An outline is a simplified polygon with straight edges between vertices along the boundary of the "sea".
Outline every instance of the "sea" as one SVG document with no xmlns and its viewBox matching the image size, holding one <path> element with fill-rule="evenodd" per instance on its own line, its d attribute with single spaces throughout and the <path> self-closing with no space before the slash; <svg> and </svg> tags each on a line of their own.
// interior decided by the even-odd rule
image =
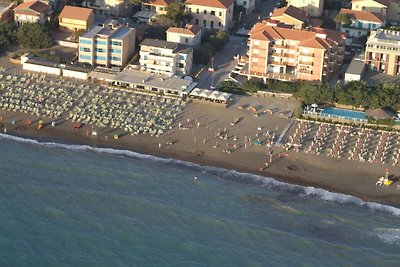
<svg viewBox="0 0 400 267">
<path fill-rule="evenodd" d="M 400 266 L 400 208 L 367 202 L 351 196 L 329 192 L 318 188 L 300 186 L 283 183 L 270 178 L 186 162 L 140 154 L 131 151 L 109 149 L 26 139 L 0 134 L 0 266 L 386 266 Z"/>
</svg>

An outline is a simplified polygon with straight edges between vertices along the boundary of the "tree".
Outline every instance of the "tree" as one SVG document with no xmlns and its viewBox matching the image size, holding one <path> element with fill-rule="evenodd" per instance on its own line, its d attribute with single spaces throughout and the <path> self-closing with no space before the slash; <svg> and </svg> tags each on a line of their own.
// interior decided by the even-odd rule
<svg viewBox="0 0 400 267">
<path fill-rule="evenodd" d="M 42 25 L 38 23 L 27 23 L 22 25 L 18 29 L 16 33 L 16 38 L 19 44 L 24 48 L 38 49 L 50 47 L 53 43 L 53 39 L 48 29 Z"/>
<path fill-rule="evenodd" d="M 262 84 L 259 82 L 250 81 L 246 81 L 242 84 L 241 89 L 245 91 L 254 93 L 260 91 L 262 88 Z"/>
<path fill-rule="evenodd" d="M 0 52 L 4 52 L 5 49 L 12 43 L 13 43 L 15 39 L 14 36 L 15 27 L 13 23 L 8 23 L 0 22 Z"/>
<path fill-rule="evenodd" d="M 337 15 L 334 19 L 335 22 L 342 25 L 350 25 L 352 22 L 349 15 L 347 14 L 341 13 Z"/>
<path fill-rule="evenodd" d="M 144 3 L 148 2 L 148 0 L 129 0 L 129 3 L 132 5 L 140 5 Z"/>
<path fill-rule="evenodd" d="M 191 17 L 191 15 L 186 9 L 186 4 L 184 3 L 172 2 L 174 3 L 169 4 L 166 9 L 167 13 L 164 15 L 160 15 L 161 19 L 166 18 L 170 21 L 171 25 L 176 27 L 178 26 L 182 26 L 182 24 L 188 21 L 190 21 Z"/>
<path fill-rule="evenodd" d="M 217 34 L 214 34 L 210 36 L 210 44 L 218 51 L 222 50 L 223 47 L 227 44 L 229 40 L 229 36 L 228 33 L 221 29 L 219 30 L 218 30 Z"/>
</svg>

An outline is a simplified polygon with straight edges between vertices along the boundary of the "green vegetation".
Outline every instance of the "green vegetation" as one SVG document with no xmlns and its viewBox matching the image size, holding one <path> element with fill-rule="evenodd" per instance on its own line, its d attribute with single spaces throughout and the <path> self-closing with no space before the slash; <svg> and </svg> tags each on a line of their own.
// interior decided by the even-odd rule
<svg viewBox="0 0 400 267">
<path fill-rule="evenodd" d="M 168 26 L 164 26 L 158 25 L 156 26 L 152 26 L 146 29 L 145 36 L 145 38 L 150 38 L 154 39 L 165 40 L 166 38 L 166 32 L 168 28 Z"/>
<path fill-rule="evenodd" d="M 12 44 L 15 40 L 14 34 L 15 30 L 15 25 L 12 23 L 8 23 L 0 22 L 0 52 L 4 52 L 10 44 Z"/>
<path fill-rule="evenodd" d="M 129 0 L 129 3 L 132 5 L 138 5 L 148 2 L 148 0 Z"/>
<path fill-rule="evenodd" d="M 386 26 L 381 28 L 386 29 L 394 31 L 400 31 L 400 26 Z"/>
<path fill-rule="evenodd" d="M 336 23 L 341 24 L 347 26 L 351 24 L 352 22 L 349 15 L 347 14 L 346 14 L 343 13 L 339 14 L 333 19 Z"/>
<path fill-rule="evenodd" d="M 291 93 L 296 97 L 302 99 L 306 104 L 317 103 L 335 103 L 363 108 L 381 108 L 388 107 L 394 110 L 400 110 L 400 86 L 393 83 L 383 83 L 375 85 L 369 85 L 364 82 L 351 82 L 343 86 L 336 85 L 334 86 L 327 84 L 313 84 L 301 82 L 288 83 L 280 81 L 276 81 L 268 85 L 268 90 L 273 91 L 287 93 Z"/>
<path fill-rule="evenodd" d="M 17 30 L 15 35 L 18 42 L 23 48 L 36 49 L 47 48 L 53 44 L 53 40 L 51 35 L 48 29 L 44 26 L 38 23 L 28 23 L 20 26 Z"/>
<path fill-rule="evenodd" d="M 239 87 L 232 81 L 223 81 L 220 85 L 218 89 L 220 91 L 229 93 L 239 95 L 244 95 L 247 93 Z"/>
<path fill-rule="evenodd" d="M 221 83 L 218 89 L 219 91 L 226 92 L 239 95 L 244 95 L 248 92 L 251 93 L 255 93 L 261 89 L 262 84 L 258 82 L 251 81 L 247 81 L 245 82 L 240 86 L 239 86 L 235 83 L 233 81 L 227 80 Z"/>
<path fill-rule="evenodd" d="M 157 19 L 158 22 L 163 25 L 172 26 L 176 27 L 181 26 L 186 22 L 190 21 L 191 17 L 191 13 L 186 10 L 186 5 L 183 1 L 183 3 L 174 2 L 170 4 L 166 7 L 167 14 L 163 15 L 159 15 Z"/>
<path fill-rule="evenodd" d="M 217 32 L 210 30 L 204 32 L 204 34 L 202 39 L 202 43 L 201 47 L 194 49 L 194 56 L 193 60 L 195 64 L 207 65 L 210 59 L 228 43 L 229 39 L 229 34 L 222 30 L 218 30 Z"/>
</svg>

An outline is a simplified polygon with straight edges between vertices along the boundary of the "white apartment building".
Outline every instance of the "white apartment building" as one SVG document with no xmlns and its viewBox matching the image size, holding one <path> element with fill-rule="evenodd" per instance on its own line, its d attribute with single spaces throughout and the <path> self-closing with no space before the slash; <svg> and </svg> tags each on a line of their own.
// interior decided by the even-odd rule
<svg viewBox="0 0 400 267">
<path fill-rule="evenodd" d="M 193 62 L 193 48 L 187 45 L 161 40 L 146 38 L 140 45 L 140 58 L 139 62 L 140 66 L 148 72 L 160 74 L 173 75 L 177 75 L 182 76 L 190 74 Z"/>
<path fill-rule="evenodd" d="M 172 42 L 179 43 L 192 46 L 197 47 L 201 45 L 201 33 L 202 35 L 201 27 L 196 25 L 186 25 L 186 26 L 182 28 L 174 27 L 170 27 L 167 31 L 167 41 Z"/>
</svg>

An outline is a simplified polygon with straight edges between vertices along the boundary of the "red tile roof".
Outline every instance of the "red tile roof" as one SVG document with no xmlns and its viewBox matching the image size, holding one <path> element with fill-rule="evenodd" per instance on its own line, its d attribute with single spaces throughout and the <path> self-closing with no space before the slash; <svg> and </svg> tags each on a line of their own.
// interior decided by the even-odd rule
<svg viewBox="0 0 400 267">
<path fill-rule="evenodd" d="M 289 6 L 281 8 L 275 10 L 271 16 L 271 19 L 279 19 L 276 17 L 279 17 L 285 15 L 289 16 L 299 21 L 305 22 L 307 20 L 307 16 L 306 12 L 300 9 L 290 5 Z"/>
<path fill-rule="evenodd" d="M 197 5 L 202 6 L 220 8 L 228 8 L 236 1 L 234 0 L 187 0 L 186 3 L 189 4 Z"/>
<path fill-rule="evenodd" d="M 90 16 L 93 12 L 93 10 L 88 8 L 79 7 L 73 6 L 65 6 L 59 16 L 60 18 L 64 18 L 78 20 L 87 21 Z"/>
<path fill-rule="evenodd" d="M 38 1 L 29 1 L 31 2 L 26 2 L 22 3 L 16 7 L 14 8 L 14 12 L 28 14 L 44 13 L 48 8 L 48 5 L 42 2 Z"/>
<path fill-rule="evenodd" d="M 167 6 L 172 3 L 174 2 L 178 2 L 174 0 L 151 0 L 147 3 L 151 5 L 162 6 Z"/>
<path fill-rule="evenodd" d="M 260 40 L 267 40 L 271 41 L 276 39 L 281 40 L 290 40 L 299 41 L 299 46 L 321 49 L 327 48 L 344 40 L 345 36 L 340 33 L 336 31 L 332 30 L 318 28 L 310 30 L 305 30 L 291 29 L 267 25 L 262 23 L 257 23 L 254 27 L 249 33 L 250 35 L 249 39 Z"/>
<path fill-rule="evenodd" d="M 191 35 L 195 35 L 201 31 L 201 27 L 196 25 L 191 25 L 189 24 L 184 27 L 185 28 L 172 27 L 168 28 L 167 32 L 177 33 L 182 34 Z"/>
<path fill-rule="evenodd" d="M 384 16 L 380 14 L 375 13 L 366 11 L 361 11 L 346 9 L 341 9 L 340 12 L 340 14 L 346 14 L 353 20 L 359 20 L 372 22 L 379 23 L 383 23 L 385 20 Z"/>
</svg>

